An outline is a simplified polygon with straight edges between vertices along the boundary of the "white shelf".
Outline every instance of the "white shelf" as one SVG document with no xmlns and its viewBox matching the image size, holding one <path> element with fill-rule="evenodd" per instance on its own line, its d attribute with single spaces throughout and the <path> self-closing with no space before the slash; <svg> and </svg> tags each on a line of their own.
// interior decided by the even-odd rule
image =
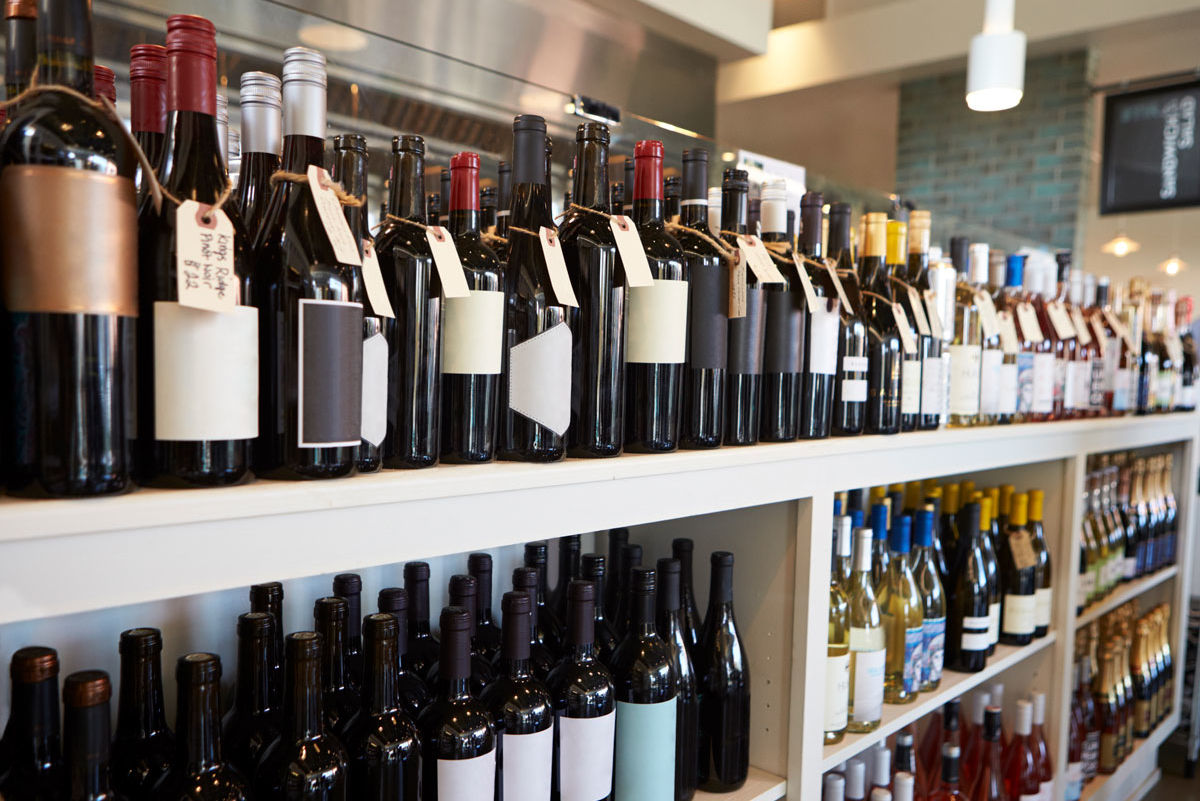
<svg viewBox="0 0 1200 801">
<path fill-rule="evenodd" d="M 694 798 L 705 801 L 775 801 L 785 797 L 787 790 L 787 784 L 785 779 L 755 768 L 751 767 L 746 781 L 742 788 L 736 791 L 728 793 L 710 793 L 698 791 Z"/>
<path fill-rule="evenodd" d="M 1088 606 L 1077 618 L 1077 627 L 1085 626 L 1107 613 L 1115 609 L 1130 600 L 1138 597 L 1152 588 L 1176 576 L 1178 572 L 1178 565 L 1172 565 L 1148 576 L 1143 577 L 1132 582 L 1120 585 L 1116 591 L 1111 593 L 1103 599 Z"/>
<path fill-rule="evenodd" d="M 1011 646 L 999 645 L 983 670 L 975 673 L 944 671 L 942 682 L 936 691 L 920 694 L 916 702 L 905 705 L 884 704 L 882 721 L 879 729 L 863 734 L 847 734 L 841 743 L 824 746 L 821 767 L 823 773 L 889 737 L 893 733 L 937 710 L 945 703 L 988 681 L 1009 668 L 1043 651 L 1057 640 L 1056 632 L 1052 631 L 1027 646 Z"/>
<path fill-rule="evenodd" d="M 1112 775 L 1097 775 L 1083 790 L 1080 801 L 1124 801 L 1128 799 L 1139 798 L 1156 782 L 1157 750 L 1178 726 L 1179 714 L 1177 709 L 1145 739 L 1135 740 L 1135 748 Z"/>
</svg>

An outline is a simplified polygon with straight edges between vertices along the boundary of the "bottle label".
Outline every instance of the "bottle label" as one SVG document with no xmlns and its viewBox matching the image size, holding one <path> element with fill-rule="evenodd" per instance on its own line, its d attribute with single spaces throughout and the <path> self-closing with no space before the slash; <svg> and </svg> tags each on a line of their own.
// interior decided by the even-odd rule
<svg viewBox="0 0 1200 801">
<path fill-rule="evenodd" d="M 1149 699 L 1145 700 L 1136 700 L 1134 704 L 1134 726 L 1135 732 L 1145 735 L 1149 733 L 1151 727 L 1150 708 Z"/>
<path fill-rule="evenodd" d="M 978 415 L 980 400 L 980 385 L 983 353 L 980 346 L 964 345 L 952 345 L 948 348 L 950 355 L 950 371 L 949 406 L 951 414 L 964 415 Z"/>
<path fill-rule="evenodd" d="M 1064 389 L 1064 406 L 1068 409 L 1080 409 L 1085 407 L 1087 394 L 1083 390 L 1084 376 L 1090 376 L 1090 362 L 1074 361 L 1067 361 L 1066 366 L 1066 371 Z"/>
<path fill-rule="evenodd" d="M 1077 606 L 1081 607 L 1086 606 L 1089 600 L 1095 591 L 1095 575 L 1090 569 L 1079 575 L 1079 597 L 1077 601 Z"/>
<path fill-rule="evenodd" d="M 1067 767 L 1064 801 L 1080 801 L 1084 779 L 1083 765 L 1082 762 L 1070 762 Z"/>
<path fill-rule="evenodd" d="M 923 626 L 905 629 L 904 646 L 904 662 L 902 674 L 904 688 L 906 692 L 915 693 L 920 689 L 922 667 L 924 660 L 924 635 Z"/>
<path fill-rule="evenodd" d="M 372 445 L 379 446 L 383 441 L 387 429 L 388 350 L 387 343 L 382 333 L 377 331 L 362 341 L 362 386 L 361 439 Z"/>
<path fill-rule="evenodd" d="M 1001 604 L 998 602 L 989 604 L 989 618 L 988 629 L 989 645 L 994 645 L 998 643 L 999 639 L 1001 615 Z"/>
<path fill-rule="evenodd" d="M 868 381 L 864 379 L 843 379 L 842 383 L 841 402 L 866 402 L 868 391 Z"/>
<path fill-rule="evenodd" d="M 1066 359 L 1056 357 L 1054 363 L 1054 371 L 1053 398 L 1056 403 L 1065 403 L 1067 367 L 1068 363 Z"/>
<path fill-rule="evenodd" d="M 1132 372 L 1127 368 L 1119 368 L 1114 371 L 1113 384 L 1113 407 L 1115 411 L 1128 411 L 1131 406 Z"/>
<path fill-rule="evenodd" d="M 804 336 L 802 295 L 794 289 L 782 290 L 774 287 L 766 293 L 766 328 L 764 352 L 764 371 L 768 373 L 802 373 L 802 349 Z M 684 320 L 687 313 L 684 308 Z"/>
<path fill-rule="evenodd" d="M 1020 595 L 1005 593 L 1004 598 L 1002 621 L 1002 630 L 1004 634 L 1013 635 L 1023 635 L 1032 634 L 1035 628 L 1036 614 L 1036 595 Z"/>
<path fill-rule="evenodd" d="M 1137 571 L 1137 562 L 1136 555 L 1128 555 L 1123 559 L 1124 569 L 1124 578 L 1130 580 L 1136 577 Z"/>
<path fill-rule="evenodd" d="M 1051 622 L 1052 600 L 1052 588 L 1038 588 L 1035 593 L 1035 623 L 1037 627 L 1049 626 Z"/>
<path fill-rule="evenodd" d="M 1029 794 L 1023 793 L 1018 795 L 1018 801 L 1043 801 L 1042 793 L 1040 792 Z"/>
<path fill-rule="evenodd" d="M 827 304 L 824 298 L 819 298 L 816 306 L 812 307 L 812 312 L 809 318 L 809 373 L 835 376 L 837 367 L 838 342 L 840 330 L 840 319 L 839 306 L 835 300 Z M 833 305 L 832 311 L 827 307 Z"/>
<path fill-rule="evenodd" d="M 850 653 L 837 656 L 827 656 L 826 665 L 824 711 L 824 732 L 835 732 L 843 730 L 847 727 L 850 679 Z"/>
<path fill-rule="evenodd" d="M 727 345 L 729 312 L 728 304 L 729 268 L 724 259 L 718 259 L 693 257 L 688 259 L 691 323 L 690 321 L 688 364 L 696 369 L 726 369 L 729 349 Z"/>
<path fill-rule="evenodd" d="M 496 778 L 496 748 L 481 756 L 460 760 L 437 759 L 437 791 L 436 798 L 440 801 L 478 801 L 481 795 L 481 788 L 495 787 Z"/>
<path fill-rule="evenodd" d="M 503 799 L 528 799 L 532 801 L 549 801 L 551 792 L 551 771 L 553 759 L 554 730 L 552 725 L 540 732 L 522 735 L 500 734 L 499 762 L 501 769 Z"/>
<path fill-rule="evenodd" d="M 760 287 L 746 287 L 746 307 L 744 316 L 729 319 L 729 350 L 728 371 L 733 374 L 759 375 L 762 373 L 765 329 L 764 290 Z"/>
<path fill-rule="evenodd" d="M 378 255 L 370 238 L 365 238 L 361 240 L 362 250 L 362 266 L 363 284 L 371 310 L 375 316 L 394 319 L 395 315 L 383 280 L 381 267 L 378 259 Z"/>
<path fill-rule="evenodd" d="M 1043 414 L 1051 412 L 1053 407 L 1055 380 L 1055 369 L 1056 359 L 1052 353 L 1034 353 L 1032 404 L 1032 412 L 1036 414 Z"/>
<path fill-rule="evenodd" d="M 572 336 L 566 322 L 560 322 L 547 330 L 511 348 L 509 359 L 509 408 L 560 435 L 566 432 L 570 422 L 570 406 L 572 355 Z"/>
<path fill-rule="evenodd" d="M 1088 406 L 1093 409 L 1100 409 L 1104 406 L 1105 380 L 1105 361 L 1101 358 L 1094 358 L 1091 362 L 1091 372 L 1087 383 L 1088 389 Z"/>
<path fill-rule="evenodd" d="M 991 625 L 991 615 L 985 617 L 963 617 L 963 630 L 961 642 L 961 650 L 965 651 L 978 652 L 986 651 L 992 642 L 990 633 Z"/>
<path fill-rule="evenodd" d="M 1039 783 L 1039 794 L 1040 801 L 1053 801 L 1054 780 L 1050 780 L 1048 781 L 1043 781 Z"/>
<path fill-rule="evenodd" d="M 1025 414 L 1032 412 L 1033 392 L 1034 353 L 1019 353 L 1016 360 L 1017 382 L 1017 412 Z"/>
<path fill-rule="evenodd" d="M 946 623 L 946 617 L 924 619 L 923 627 L 923 644 L 922 683 L 927 683 L 937 682 L 941 680 L 944 664 L 944 658 Z"/>
<path fill-rule="evenodd" d="M 355 446 L 360 444 L 362 435 L 362 392 L 363 306 L 359 303 L 327 300 L 299 299 L 298 304 L 298 337 L 300 345 L 298 357 L 298 448 Z"/>
<path fill-rule="evenodd" d="M 904 359 L 901 368 L 901 414 L 915 415 L 920 413 L 921 401 L 922 363 L 920 359 Z"/>
<path fill-rule="evenodd" d="M 1016 363 L 1002 363 L 1000 367 L 998 395 L 999 399 L 997 412 L 1002 415 L 1008 415 L 1015 414 L 1017 410 L 1019 388 L 1018 387 L 1018 369 Z"/>
<path fill-rule="evenodd" d="M 501 372 L 504 332 L 504 311 L 505 293 L 501 291 L 471 290 L 466 297 L 444 298 L 443 303 L 442 374 L 497 375 Z"/>
<path fill-rule="evenodd" d="M 1118 764 L 1118 735 L 1115 733 L 1102 733 L 1100 736 L 1098 766 L 1098 771 L 1106 773 L 1111 773 L 1115 771 Z"/>
<path fill-rule="evenodd" d="M 851 679 L 853 690 L 851 701 L 851 720 L 858 722 L 871 722 L 881 719 L 882 711 L 886 650 L 882 646 L 882 629 L 868 631 L 851 628 Z M 855 631 L 863 632 L 860 637 L 878 632 L 878 637 L 872 638 L 880 641 L 878 650 L 855 650 Z"/>
<path fill-rule="evenodd" d="M 980 411 L 985 414 L 993 415 L 1000 413 L 1001 399 L 1001 371 L 1004 354 L 1000 349 L 990 348 L 982 351 L 980 387 Z"/>
<path fill-rule="evenodd" d="M 669 700 L 652 704 L 638 704 L 621 701 L 617 702 L 613 791 L 614 798 L 641 798 L 668 799 L 673 797 L 675 769 L 675 747 L 677 704 L 675 697 Z"/>
<path fill-rule="evenodd" d="M 237 308 L 239 287 L 235 273 L 234 226 L 222 209 L 213 210 L 211 206 L 187 199 L 175 211 L 176 242 L 175 247 L 176 285 L 178 302 L 181 306 L 218 312 L 229 312 Z"/>
<path fill-rule="evenodd" d="M 1089 780 L 1097 774 L 1099 764 L 1100 742 L 1100 733 L 1097 731 L 1090 731 L 1085 737 L 1082 752 L 1082 760 L 1085 780 Z"/>
<path fill-rule="evenodd" d="M 258 435 L 258 309 L 248 306 L 235 306 L 231 311 L 217 312 L 191 308 L 172 302 L 155 301 L 154 306 L 154 340 L 155 438 L 159 440 L 186 441 L 252 439 Z"/>
<path fill-rule="evenodd" d="M 926 415 L 940 415 L 944 404 L 944 385 L 943 358 L 939 356 L 928 356 L 922 361 L 921 382 L 921 414 Z"/>
<path fill-rule="evenodd" d="M 654 279 L 650 286 L 632 286 L 627 289 L 627 306 L 626 363 L 641 363 L 682 364 L 686 355 L 688 286 L 687 281 Z"/>
<path fill-rule="evenodd" d="M 609 797 L 612 791 L 615 734 L 617 714 L 615 710 L 605 715 L 594 718 L 572 718 L 564 716 L 558 717 L 559 737 L 559 788 L 562 801 L 597 801 Z"/>
</svg>

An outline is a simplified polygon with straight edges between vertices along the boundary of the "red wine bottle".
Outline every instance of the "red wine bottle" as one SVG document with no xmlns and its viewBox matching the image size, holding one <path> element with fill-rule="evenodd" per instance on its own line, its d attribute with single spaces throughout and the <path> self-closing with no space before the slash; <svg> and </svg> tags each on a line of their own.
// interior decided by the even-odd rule
<svg viewBox="0 0 1200 801">
<path fill-rule="evenodd" d="M 274 704 L 270 691 L 273 668 L 271 656 L 275 645 L 276 622 L 268 612 L 249 612 L 239 616 L 237 625 L 238 647 L 235 699 L 233 707 L 226 715 L 223 722 L 223 752 L 228 762 L 245 777 L 255 776 L 269 748 L 281 735 L 281 709 Z"/>
<path fill-rule="evenodd" d="M 241 74 L 239 102 L 241 117 L 241 166 L 235 199 L 245 227 L 252 240 L 256 237 L 272 193 L 271 176 L 280 168 L 280 153 L 282 149 L 281 118 L 282 100 L 280 79 L 271 73 L 249 71 Z"/>
<path fill-rule="evenodd" d="M 619 601 L 614 618 L 614 624 L 618 637 L 623 640 L 629 629 L 629 623 L 632 612 L 633 597 L 632 592 L 632 577 L 634 569 L 642 566 L 643 550 L 641 545 L 634 543 L 630 543 L 621 546 L 618 576 L 620 586 L 619 595 Z"/>
<path fill-rule="evenodd" d="M 310 630 L 288 634 L 285 641 L 285 672 L 284 734 L 271 750 L 254 779 L 254 797 L 259 798 L 287 798 L 296 801 L 346 801 L 348 780 L 347 757 L 341 742 L 326 731 L 322 709 L 321 669 L 322 653 L 321 635 Z"/>
<path fill-rule="evenodd" d="M 223 756 L 220 721 L 220 692 L 221 662 L 217 655 L 209 653 L 190 653 L 179 658 L 176 669 L 178 686 L 176 730 L 178 734 L 178 747 L 175 762 L 163 789 L 156 790 L 156 799 L 185 801 L 246 801 L 249 797 L 248 787 L 244 778 L 226 762 Z"/>
<path fill-rule="evenodd" d="M 441 203 L 438 216 L 429 218 L 432 225 L 436 220 L 436 224 L 442 227 L 448 227 L 449 223 L 451 195 L 452 193 L 452 171 L 453 165 L 449 168 L 443 167 L 439 169 L 439 180 Z"/>
<path fill-rule="evenodd" d="M 226 287 L 209 288 L 201 302 L 214 302 L 218 292 L 228 305 L 220 311 L 199 307 L 181 291 L 180 264 L 200 260 L 200 246 L 181 254 L 185 242 L 205 235 L 187 234 L 181 226 L 204 226 L 203 209 L 229 190 L 218 142 L 215 114 L 216 56 L 215 26 L 207 19 L 189 15 L 172 15 L 167 22 L 169 132 L 160 173 L 164 188 L 186 205 L 164 202 L 160 211 L 144 210 L 139 233 L 138 404 L 137 477 L 143 485 L 192 487 L 237 484 L 249 476 L 252 443 L 258 432 L 258 312 L 252 305 L 252 270 L 247 235 L 232 203 L 220 209 L 229 225 L 224 232 L 217 216 L 211 249 L 229 248 L 233 254 Z M 187 281 L 203 290 L 203 278 Z"/>
<path fill-rule="evenodd" d="M 385 468 L 419 468 L 435 465 L 439 458 L 441 365 L 442 290 L 424 227 L 428 218 L 422 196 L 425 179 L 425 143 L 421 137 L 406 135 L 393 138 L 389 214 L 376 239 L 376 249 L 391 306 L 397 317 L 383 319 L 384 335 L 388 345 L 387 430 L 382 447 Z"/>
<path fill-rule="evenodd" d="M 627 288 L 627 339 L 625 348 L 626 448 L 632 452 L 671 452 L 679 446 L 683 369 L 686 354 L 688 283 L 687 265 L 678 242 L 665 230 L 662 191 L 663 144 L 655 140 L 637 142 L 633 215 L 653 280 L 653 286 Z"/>
<path fill-rule="evenodd" d="M 477 585 L 474 577 L 464 574 L 452 575 L 449 582 L 449 604 L 469 610 L 471 615 L 470 641 L 471 645 L 471 688 L 474 693 L 481 696 L 485 687 L 492 683 L 496 676 L 492 664 L 478 649 L 476 642 L 476 634 L 477 630 L 475 610 L 477 603 Z M 430 684 L 437 685 L 439 669 L 436 665 L 431 672 Z"/>
<path fill-rule="evenodd" d="M 703 619 L 699 612 L 695 596 L 693 572 L 694 541 L 689 538 L 675 538 L 672 542 L 672 556 L 680 562 L 680 582 L 681 608 L 683 620 L 682 626 L 685 639 L 690 652 L 694 654 L 699 644 L 704 626 Z"/>
<path fill-rule="evenodd" d="M 611 798 L 615 723 L 615 688 L 611 674 L 598 657 L 594 634 L 596 621 L 593 606 L 600 597 L 599 586 L 589 581 L 573 580 L 568 587 L 569 609 L 566 651 L 562 660 L 551 674 L 548 681 L 554 705 L 556 726 L 551 798 L 555 801 L 565 798 L 604 801 Z"/>
<path fill-rule="evenodd" d="M 497 171 L 497 217 L 495 234 L 505 239 L 508 235 L 509 222 L 511 215 L 512 187 L 512 165 L 505 161 L 499 161 Z M 496 253 L 503 263 L 507 261 L 507 247 L 503 246 L 503 252 Z"/>
<path fill-rule="evenodd" d="M 10 664 L 11 690 L 10 714 L 0 745 L 0 796 L 15 801 L 66 801 L 68 783 L 66 765 L 63 760 L 59 710 L 59 664 L 57 651 L 46 647 L 32 646 L 19 649 L 13 656 Z"/>
<path fill-rule="evenodd" d="M 175 755 L 175 739 L 166 722 L 161 664 L 162 640 L 160 630 L 152 628 L 138 628 L 125 631 L 120 635 L 121 676 L 116 728 L 112 749 L 110 769 L 114 789 L 130 801 L 153 798 L 153 789 L 168 773 Z"/>
<path fill-rule="evenodd" d="M 365 669 L 362 693 L 362 708 L 347 728 L 345 742 L 349 763 L 348 795 L 353 798 L 420 801 L 420 744 L 416 726 L 402 708 L 397 678 L 399 667 L 399 619 L 393 614 L 375 614 L 365 618 Z"/>
<path fill-rule="evenodd" d="M 850 237 L 851 209 L 848 203 L 834 202 L 830 206 L 828 255 L 835 260 L 838 280 L 843 282 L 843 289 L 848 301 L 841 303 L 842 331 L 838 352 L 838 370 L 835 394 L 832 433 L 836 436 L 849 436 L 863 433 L 866 419 L 869 362 L 867 326 L 861 309 L 854 272 L 854 263 Z M 835 293 L 834 273 L 825 275 L 827 288 Z"/>
<path fill-rule="evenodd" d="M 530 625 L 533 608 L 527 593 L 515 591 L 504 594 L 502 601 L 504 642 L 499 665 L 500 674 L 480 697 L 491 715 L 498 738 L 497 788 L 495 798 L 499 801 L 518 799 L 534 801 L 550 801 L 554 711 L 550 695 L 543 682 L 533 675 L 530 647 Z"/>
<path fill-rule="evenodd" d="M 804 308 L 806 340 L 803 350 L 802 385 L 800 394 L 799 435 L 801 439 L 827 438 L 831 433 L 838 372 L 838 352 L 842 337 L 842 318 L 840 304 L 834 309 L 830 308 L 838 296 L 827 269 L 804 262 L 801 268 L 805 270 L 818 300 L 816 308 Z M 823 194 L 808 191 L 801 199 L 801 231 L 799 249 L 804 258 L 820 263 L 825 255 L 823 236 Z"/>
<path fill-rule="evenodd" d="M 64 745 L 70 789 L 65 797 L 71 801 L 112 801 L 122 797 L 112 791 L 109 772 L 110 740 L 110 703 L 112 691 L 108 673 L 98 670 L 74 672 L 65 679 L 63 690 L 64 708 Z M 19 793 L 9 797 L 16 799 L 22 797 Z"/>
<path fill-rule="evenodd" d="M 548 603 L 555 611 L 557 617 L 563 624 L 564 635 L 569 619 L 568 589 L 571 581 L 580 578 L 580 556 L 581 544 L 579 535 L 568 535 L 557 539 L 558 565 L 557 585 L 548 595 Z"/>
<path fill-rule="evenodd" d="M 487 708 L 470 690 L 469 610 L 451 606 L 442 611 L 440 624 L 442 634 L 441 649 L 442 682 L 437 698 L 422 714 L 418 721 L 422 747 L 423 777 L 422 798 L 447 800 L 486 799 L 492 794 L 488 789 L 495 786 L 497 765 L 497 735 Z"/>
<path fill-rule="evenodd" d="M 765 323 L 762 405 L 760 436 L 763 441 L 780 442 L 795 440 L 799 435 L 803 366 L 803 355 L 806 350 L 806 318 L 807 302 L 793 257 L 792 236 L 788 233 L 786 180 L 764 181 L 761 190 L 761 224 L 763 242 L 773 244 L 781 250 L 775 252 L 788 261 L 777 265 L 786 282 L 764 285 Z"/>
<path fill-rule="evenodd" d="M 506 273 L 506 351 L 501 397 L 509 400 L 501 415 L 500 459 L 542 462 L 559 461 L 565 454 L 565 435 L 570 425 L 572 338 L 567 316 L 568 306 L 555 293 L 537 232 L 544 228 L 555 231 L 545 180 L 545 120 L 535 115 L 519 115 L 514 121 L 513 191 Z"/>
<path fill-rule="evenodd" d="M 168 113 L 167 102 L 167 49 L 161 45 L 151 44 L 139 44 L 131 47 L 129 73 L 131 116 L 131 130 L 150 163 L 161 172 L 160 166 L 165 152 Z M 147 195 L 148 182 L 139 166 L 137 180 L 139 207 Z M 9 42 L 14 42 L 10 22 Z"/>
<path fill-rule="evenodd" d="M 326 597 L 317 600 L 314 605 L 315 628 L 321 638 L 321 668 L 322 704 L 326 730 L 342 742 L 346 730 L 353 717 L 357 714 L 361 705 L 360 694 L 350 683 L 346 651 L 348 606 L 344 598 Z"/>
<path fill-rule="evenodd" d="M 38 17 L 37 0 L 13 0 L 5 3 L 5 80 L 6 98 L 10 100 L 28 88 L 38 59 L 37 21 Z M 131 84 L 135 84 L 131 70 Z M 136 103 L 136 87 L 134 93 Z"/>
<path fill-rule="evenodd" d="M 553 654 L 560 651 L 563 635 L 563 624 L 557 613 L 547 602 L 548 570 L 548 543 L 543 540 L 524 545 L 524 565 L 537 569 L 538 581 L 535 599 L 536 609 L 535 639 L 544 644 Z"/>
<path fill-rule="evenodd" d="M 712 553 L 709 603 L 702 642 L 695 658 L 700 700 L 700 788 L 710 792 L 727 792 L 739 789 L 745 782 L 749 770 L 750 678 L 748 661 L 734 615 L 732 586 L 733 554 L 725 550 Z"/>
<path fill-rule="evenodd" d="M 901 431 L 901 401 L 903 352 L 899 330 L 893 308 L 894 296 L 886 267 L 886 214 L 867 214 L 866 236 L 857 268 L 858 297 L 867 326 L 869 359 L 865 433 L 878 434 L 895 434 Z"/>
<path fill-rule="evenodd" d="M 725 445 L 750 445 L 758 442 L 761 404 L 763 355 L 765 340 L 765 303 L 763 286 L 750 268 L 745 269 L 746 292 L 745 316 L 729 318 L 729 356 L 726 380 L 726 421 L 724 439 Z M 738 249 L 737 236 L 749 234 L 747 226 L 747 209 L 748 175 L 746 171 L 726 168 L 722 183 L 721 236 L 731 248 Z"/>
<path fill-rule="evenodd" d="M 572 368 L 572 413 L 568 439 L 570 455 L 584 457 L 615 456 L 621 454 L 625 438 L 626 277 L 608 218 L 597 212 L 609 211 L 608 154 L 610 131 L 604 123 L 588 122 L 577 126 L 573 200 L 581 209 L 569 208 L 560 230 L 563 252 L 579 307 L 566 312 L 575 341 Z M 612 214 L 625 214 L 619 209 Z"/>
<path fill-rule="evenodd" d="M 663 182 L 664 202 L 664 217 L 667 222 L 678 223 L 681 216 L 682 206 L 682 183 L 680 175 L 672 175 L 664 178 Z"/>
<path fill-rule="evenodd" d="M 501 631 L 494 619 L 492 611 L 493 585 L 493 564 L 491 555 L 486 553 L 471 553 L 468 558 L 468 571 L 476 580 L 477 586 L 475 624 L 475 646 L 488 662 L 494 663 L 499 654 L 502 641 Z"/>
<path fill-rule="evenodd" d="M 64 93 L 46 92 L 28 99 L 11 111 L 0 138 L 0 160 L 5 178 L 0 188 L 0 226 L 8 233 L 0 242 L 4 274 L 5 343 L 1 343 L 7 391 L 3 448 L 9 492 L 21 495 L 82 496 L 117 493 L 130 488 L 130 441 L 133 434 L 134 329 L 137 315 L 137 281 L 135 161 L 120 122 L 105 112 Z M 63 85 L 91 98 L 93 87 L 92 13 L 90 0 L 44 0 L 38 22 L 38 81 L 43 85 Z"/>
<path fill-rule="evenodd" d="M 433 697 L 425 680 L 410 670 L 406 664 L 409 625 L 408 616 L 409 601 L 407 592 L 402 588 L 385 588 L 379 592 L 378 601 L 379 614 L 392 614 L 397 619 L 397 643 L 396 648 L 397 664 L 396 683 L 401 707 L 414 721 L 429 704 Z"/>
<path fill-rule="evenodd" d="M 480 189 L 479 193 L 480 215 L 480 227 L 483 232 L 493 233 L 497 224 L 497 186 L 488 186 Z"/>
<path fill-rule="evenodd" d="M 353 573 L 336 574 L 332 583 L 332 595 L 343 599 L 347 605 L 347 617 L 345 641 L 345 655 L 350 686 L 357 688 L 362 687 L 363 658 L 362 622 L 363 618 L 361 601 L 362 581 L 360 575 Z"/>
<path fill-rule="evenodd" d="M 538 587 L 538 570 L 534 567 L 521 567 L 513 570 L 513 591 L 524 592 L 530 597 L 531 608 L 530 633 L 530 658 L 535 676 L 544 681 L 556 663 L 556 654 L 547 646 L 544 636 L 539 636 L 539 625 L 539 608 L 536 602 Z"/>
<path fill-rule="evenodd" d="M 404 581 L 409 603 L 408 612 L 408 647 L 404 662 L 405 667 L 427 681 L 432 668 L 437 662 L 440 651 L 437 639 L 432 635 L 430 626 L 429 587 L 430 568 L 428 562 L 407 562 L 404 567 Z"/>
<path fill-rule="evenodd" d="M 695 794 L 698 784 L 700 747 L 699 742 L 699 704 L 697 679 L 683 627 L 683 616 L 680 601 L 680 562 L 672 558 L 660 558 L 657 563 L 659 586 L 656 603 L 656 620 L 657 634 L 670 649 L 677 689 L 676 700 L 675 770 L 674 801 L 689 801 Z"/>
<path fill-rule="evenodd" d="M 683 195 L 680 224 L 687 230 L 675 230 L 675 236 L 685 254 L 689 286 L 688 350 L 684 370 L 680 443 L 683 448 L 714 448 L 721 445 L 724 435 L 724 392 L 728 360 L 728 336 L 729 266 L 723 254 L 710 240 L 720 235 L 708 228 L 708 151 L 701 148 L 683 150 Z"/>
<path fill-rule="evenodd" d="M 480 157 L 474 153 L 460 153 L 451 158 L 449 206 L 449 228 L 465 273 L 470 295 L 464 298 L 445 298 L 444 305 L 441 393 L 441 459 L 453 463 L 475 463 L 493 461 L 496 451 L 496 429 L 500 400 L 499 391 L 503 349 L 504 277 L 498 257 L 482 240 L 480 233 L 479 184 Z"/>
<path fill-rule="evenodd" d="M 606 557 L 602 554 L 587 554 L 582 557 L 581 578 L 595 586 L 593 606 L 593 637 L 595 645 L 596 657 L 602 664 L 609 664 L 618 644 L 617 636 L 610 620 L 606 614 L 605 594 L 608 578 Z"/>
<path fill-rule="evenodd" d="M 269 681 L 270 708 L 277 710 L 282 709 L 283 689 L 283 664 L 284 648 L 283 619 L 282 615 L 284 595 L 283 585 L 279 582 L 269 582 L 263 584 L 253 585 L 250 589 L 250 597 L 251 611 L 269 614 L 274 621 L 272 636 L 272 645 L 270 655 L 271 665 Z"/>
<path fill-rule="evenodd" d="M 614 630 L 618 624 L 615 619 L 615 615 L 620 605 L 620 597 L 622 593 L 622 580 L 621 569 L 623 548 L 629 542 L 629 532 L 627 528 L 620 527 L 610 529 L 607 535 L 609 581 L 606 587 L 605 604 L 609 617 L 613 622 Z"/>
</svg>

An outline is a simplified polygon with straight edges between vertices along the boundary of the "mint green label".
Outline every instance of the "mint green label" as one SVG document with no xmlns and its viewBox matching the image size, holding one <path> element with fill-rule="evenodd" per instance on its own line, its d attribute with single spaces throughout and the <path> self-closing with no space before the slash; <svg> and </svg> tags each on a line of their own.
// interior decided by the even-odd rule
<svg viewBox="0 0 1200 801">
<path fill-rule="evenodd" d="M 648 801 L 652 799 L 670 799 L 674 797 L 675 748 L 677 701 L 673 699 L 654 704 L 617 703 L 616 740 L 614 759 L 613 801 Z"/>
</svg>

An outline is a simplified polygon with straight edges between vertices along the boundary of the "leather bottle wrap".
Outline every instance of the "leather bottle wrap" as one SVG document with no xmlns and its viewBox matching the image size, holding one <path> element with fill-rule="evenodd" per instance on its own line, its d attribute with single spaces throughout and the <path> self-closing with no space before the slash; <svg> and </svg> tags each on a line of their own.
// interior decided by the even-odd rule
<svg viewBox="0 0 1200 801">
<path fill-rule="evenodd" d="M 12 165 L 0 172 L 0 251 L 3 257 L 3 297 L 7 309 L 14 312 L 109 314 L 137 317 L 137 218 L 134 183 L 129 179 L 97 172 L 42 165 Z"/>
</svg>

